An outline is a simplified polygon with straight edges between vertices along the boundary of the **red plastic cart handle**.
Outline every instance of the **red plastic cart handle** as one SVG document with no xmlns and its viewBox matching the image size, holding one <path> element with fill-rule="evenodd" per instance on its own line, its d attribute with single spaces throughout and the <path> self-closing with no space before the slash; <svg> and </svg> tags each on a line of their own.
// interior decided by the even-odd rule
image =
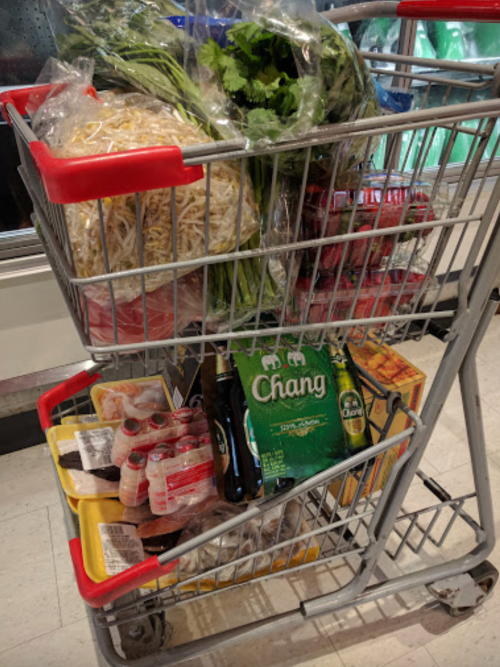
<svg viewBox="0 0 500 667">
<path fill-rule="evenodd" d="M 46 144 L 38 141 L 32 141 L 30 145 L 30 151 L 47 193 L 49 201 L 60 204 L 68 204 L 150 190 L 187 185 L 202 179 L 204 174 L 202 165 L 185 166 L 180 148 L 176 146 L 158 146 L 86 157 L 66 159 L 54 157 Z M 12 90 L 0 95 L 3 116 L 10 122 L 6 106 L 10 104 L 22 115 L 26 114 L 26 106 L 34 91 L 41 102 L 51 92 L 56 94 L 65 88 L 67 84 L 58 84 Z M 86 94 L 98 99 L 97 93 L 93 87 L 88 87 Z"/>
<path fill-rule="evenodd" d="M 36 95 L 41 104 L 51 92 L 57 94 L 66 88 L 68 84 L 47 84 L 45 85 L 35 86 L 27 88 L 12 89 L 0 94 L 0 100 L 2 115 L 9 125 L 12 124 L 6 108 L 7 104 L 11 104 L 17 110 L 20 115 L 26 115 L 27 111 L 26 107 L 29 100 L 32 95 Z M 96 89 L 90 85 L 85 92 L 85 94 L 97 100 L 99 99 Z"/>
<path fill-rule="evenodd" d="M 100 583 L 93 582 L 85 572 L 82 549 L 80 538 L 74 538 L 68 542 L 79 591 L 84 600 L 93 608 L 98 608 L 108 604 L 123 595 L 137 588 L 171 572 L 178 565 L 178 559 L 164 566 L 162 566 L 157 557 L 153 556 L 121 573 L 115 575 Z"/>
<path fill-rule="evenodd" d="M 398 18 L 412 19 L 454 21 L 491 22 L 500 22 L 500 2 L 495 0 L 403 0 L 397 5 L 397 14 Z"/>
<path fill-rule="evenodd" d="M 40 423 L 44 432 L 53 425 L 52 418 L 52 411 L 58 405 L 92 384 L 102 377 L 97 373 L 90 375 L 85 370 L 49 390 L 40 396 L 37 402 L 37 409 Z"/>
<path fill-rule="evenodd" d="M 53 203 L 66 204 L 151 190 L 186 185 L 202 179 L 204 174 L 202 165 L 185 166 L 180 148 L 176 146 L 161 146 L 69 159 L 55 158 L 46 144 L 38 141 L 30 143 L 30 151 L 41 177 L 49 199 Z"/>
</svg>

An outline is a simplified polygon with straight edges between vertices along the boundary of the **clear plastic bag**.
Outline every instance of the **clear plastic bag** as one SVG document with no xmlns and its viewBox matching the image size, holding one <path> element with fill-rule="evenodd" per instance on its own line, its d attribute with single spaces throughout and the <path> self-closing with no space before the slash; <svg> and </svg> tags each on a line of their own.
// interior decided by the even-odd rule
<svg viewBox="0 0 500 667">
<path fill-rule="evenodd" d="M 366 238 L 349 242 L 344 252 L 345 242 L 322 246 L 318 267 L 321 272 L 334 272 L 341 263 L 344 271 L 362 269 L 366 260 L 368 269 L 380 267 L 388 258 L 395 244 L 401 245 L 417 238 L 418 233 L 411 230 L 411 225 L 426 222 L 432 222 L 441 216 L 448 198 L 447 185 L 441 185 L 438 192 L 434 192 L 435 185 L 430 181 L 414 180 L 411 174 L 392 172 L 389 178 L 387 172 L 368 171 L 360 182 L 360 172 L 353 171 L 338 179 L 329 201 L 329 183 L 322 180 L 309 184 L 306 191 L 302 213 L 302 228 L 303 238 L 308 240 L 321 238 L 326 214 L 326 224 L 323 237 L 331 237 L 347 233 L 353 216 L 351 232 L 370 232 L 376 227 L 381 229 L 399 226 L 400 222 L 408 227 L 408 231 L 399 234 L 374 237 L 372 242 Z M 305 253 L 304 268 L 312 269 L 319 250 L 312 248 Z M 419 247 L 420 253 L 433 230 L 429 228 L 420 232 Z"/>
<path fill-rule="evenodd" d="M 218 10 L 214 0 L 194 0 L 188 5 L 193 13 L 191 29 L 192 39 L 186 41 L 188 72 L 194 81 L 209 81 L 212 92 L 219 86 L 229 99 L 226 112 L 253 145 L 297 138 L 319 125 L 342 122 L 378 115 L 378 105 L 375 87 L 368 69 L 353 43 L 316 12 L 313 0 L 229 0 Z M 364 157 L 366 140 L 356 140 L 343 146 L 340 166 L 343 171 L 360 162 Z M 330 171 L 335 150 L 332 146 L 315 146 L 311 156 L 312 174 Z M 296 151 L 280 155 L 280 172 L 302 176 L 305 158 L 305 151 Z M 227 23 L 227 29 L 214 35 L 213 16 Z"/>
<path fill-rule="evenodd" d="M 44 141 L 50 145 L 52 149 L 58 149 L 65 145 L 74 134 L 76 130 L 83 121 L 90 122 L 99 114 L 100 104 L 90 92 L 94 73 L 94 62 L 86 58 L 78 58 L 71 64 L 52 58 L 48 59 L 37 78 L 37 84 L 57 84 L 48 96 L 41 96 L 35 87 L 31 94 L 26 108 L 31 118 L 33 131 L 39 139 Z"/>
<path fill-rule="evenodd" d="M 171 0 L 93 0 L 86 2 L 75 0 L 44 0 L 47 15 L 58 46 L 60 59 L 71 61 L 79 55 L 95 59 L 98 83 L 109 88 L 109 82 L 120 85 L 128 85 L 173 105 L 184 117 L 189 116 L 196 120 L 207 134 L 214 139 L 226 139 L 238 134 L 224 113 L 218 113 L 225 105 L 211 106 L 206 105 L 207 88 L 196 86 L 184 72 L 185 42 L 188 36 L 165 17 L 185 15 L 185 9 Z"/>
<path fill-rule="evenodd" d="M 288 312 L 287 324 L 292 325 L 303 323 L 312 323 L 316 324 L 351 319 L 361 319 L 411 313 L 417 301 L 424 294 L 435 287 L 435 281 L 428 276 L 429 264 L 415 253 L 396 250 L 390 258 L 390 264 L 375 268 L 343 270 L 339 279 L 336 272 L 318 272 L 310 297 L 312 275 L 307 273 L 302 274 L 297 281 L 292 304 Z M 372 332 L 382 331 L 387 329 L 392 332 L 407 322 L 386 323 L 382 321 L 369 327 Z M 359 339 L 364 335 L 365 326 L 350 329 L 349 334 L 351 339 Z M 332 295 L 338 279 L 338 287 L 332 303 Z"/>
<path fill-rule="evenodd" d="M 190 63 L 199 63 L 203 68 L 191 73 L 193 79 L 200 80 L 211 76 L 215 83 L 219 83 L 240 113 L 235 119 L 244 121 L 246 136 L 253 142 L 295 138 L 319 124 L 348 121 L 363 115 L 368 103 L 373 102 L 376 97 L 371 78 L 365 79 L 366 67 L 351 41 L 346 39 L 336 28 L 316 13 L 313 1 L 279 0 L 232 0 L 223 4 L 223 17 L 211 0 L 195 0 L 189 5 L 193 12 L 192 40 L 187 42 L 188 48 L 197 50 L 197 57 L 188 59 Z M 213 37 L 213 28 L 207 17 L 219 17 L 230 24 L 218 43 Z"/>
<path fill-rule="evenodd" d="M 102 93 L 99 101 L 87 97 L 89 62 L 80 59 L 72 66 L 57 67 L 52 64 L 42 74 L 42 81 L 46 82 L 47 72 L 54 73 L 51 82 L 66 85 L 38 108 L 34 99 L 33 125 L 40 129 L 57 157 L 70 158 L 121 151 L 148 146 L 169 145 L 185 146 L 209 142 L 209 138 L 200 128 L 160 101 L 138 93 L 122 94 L 111 92 Z M 137 231 L 137 214 L 141 221 L 144 266 L 153 266 L 178 260 L 196 259 L 205 256 L 205 222 L 207 202 L 207 180 L 203 179 L 175 189 L 177 234 L 175 249 L 172 222 L 172 188 L 141 192 L 138 198 L 140 210 L 136 210 L 137 202 L 135 193 L 102 199 L 102 210 L 110 273 L 140 267 Z M 215 162 L 211 169 L 209 207 L 209 254 L 217 254 L 231 251 L 235 248 L 241 174 L 239 166 L 229 162 Z M 107 273 L 100 228 L 98 202 L 94 200 L 65 205 L 65 215 L 76 273 L 81 278 Z M 246 242 L 261 227 L 250 181 L 246 176 L 241 208 L 240 243 Z M 114 297 L 116 303 L 130 302 L 141 294 L 141 278 L 134 277 L 115 280 Z M 145 278 L 146 291 L 150 292 L 174 280 L 173 271 L 148 274 Z M 184 272 L 177 270 L 178 277 Z"/>
<path fill-rule="evenodd" d="M 182 556 L 180 560 L 181 576 L 191 576 L 204 571 L 208 571 L 220 565 L 228 565 L 219 571 L 218 580 L 223 581 L 231 581 L 235 575 L 240 578 L 269 568 L 273 562 L 278 568 L 280 558 L 288 558 L 290 552 L 292 558 L 305 549 L 305 541 L 299 540 L 293 545 L 262 555 L 256 559 L 255 570 L 253 559 L 249 559 L 236 567 L 230 565 L 233 561 L 267 549 L 307 531 L 307 525 L 301 518 L 300 505 L 296 500 L 288 501 L 282 518 L 282 506 L 267 512 L 261 517 L 247 521 L 241 526 L 205 543 L 201 547 Z M 182 544 L 242 514 L 247 508 L 218 502 L 215 506 L 200 514 L 189 521 L 184 528 L 178 544 Z"/>
<path fill-rule="evenodd" d="M 116 324 L 116 344 L 125 344 L 142 343 L 145 339 L 145 322 L 147 321 L 147 339 L 151 341 L 167 340 L 179 334 L 192 322 L 200 319 L 203 311 L 203 288 L 199 270 L 180 277 L 177 282 L 177 323 L 175 316 L 174 281 L 145 293 L 146 311 L 145 315 L 142 294 L 132 300 L 115 302 Z M 96 346 L 111 345 L 115 344 L 115 334 L 112 304 L 109 288 L 101 285 L 89 285 L 82 288 L 82 310 L 85 315 L 92 344 Z M 121 280 L 113 281 L 119 286 Z"/>
<path fill-rule="evenodd" d="M 233 326 L 239 326 L 253 317 L 257 311 L 261 289 L 260 312 L 275 311 L 282 306 L 288 276 L 289 281 L 294 283 L 298 268 L 298 256 L 291 267 L 291 257 L 283 253 L 239 260 L 237 266 L 236 290 L 234 306 Z M 209 272 L 209 298 L 208 303 L 209 325 L 211 329 L 221 332 L 227 330 L 230 318 L 234 267 L 233 261 L 210 266 Z M 295 203 L 291 190 L 284 182 L 276 198 L 269 236 L 266 231 L 252 236 L 247 243 L 240 247 L 242 251 L 274 246 L 290 242 L 292 232 L 291 228 Z"/>
</svg>

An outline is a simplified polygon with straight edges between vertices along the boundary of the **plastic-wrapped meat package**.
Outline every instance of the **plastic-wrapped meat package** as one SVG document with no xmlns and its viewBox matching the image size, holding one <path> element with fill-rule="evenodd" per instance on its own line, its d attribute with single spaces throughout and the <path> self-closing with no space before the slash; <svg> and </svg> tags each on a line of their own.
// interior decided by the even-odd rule
<svg viewBox="0 0 500 667">
<path fill-rule="evenodd" d="M 160 375 L 150 378 L 140 378 L 132 380 L 99 384 L 92 387 L 91 392 L 92 399 L 100 421 L 109 421 L 122 420 L 128 418 L 145 419 L 155 413 L 169 411 L 169 404 L 163 379 Z"/>
<path fill-rule="evenodd" d="M 90 285 L 83 288 L 82 308 L 88 317 L 89 334 L 93 345 L 134 344 L 145 340 L 145 321 L 142 294 L 131 301 L 115 301 L 116 321 L 116 341 L 111 297 L 109 290 L 101 285 Z M 175 334 L 175 284 L 171 282 L 145 294 L 148 341 L 158 341 L 172 338 Z M 199 272 L 194 272 L 180 278 L 177 282 L 177 336 L 193 321 L 201 319 L 203 295 Z"/>
<path fill-rule="evenodd" d="M 68 468 L 68 472 L 72 480 L 74 487 L 74 491 L 80 495 L 91 495 L 109 493 L 116 493 L 118 496 L 119 482 L 111 481 L 96 476 L 86 471 L 73 468 Z M 72 452 L 78 453 L 79 449 L 76 440 L 70 440 L 68 441 L 58 441 L 57 445 L 61 457 Z"/>
</svg>

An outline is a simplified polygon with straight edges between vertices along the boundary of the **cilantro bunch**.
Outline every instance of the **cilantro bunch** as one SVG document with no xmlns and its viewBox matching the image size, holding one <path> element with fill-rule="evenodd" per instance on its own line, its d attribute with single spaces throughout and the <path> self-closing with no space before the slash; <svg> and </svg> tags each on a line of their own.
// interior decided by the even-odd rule
<svg viewBox="0 0 500 667">
<path fill-rule="evenodd" d="M 294 55 L 295 44 L 285 37 L 264 29 L 255 23 L 242 23 L 232 26 L 227 32 L 228 45 L 224 48 L 210 38 L 200 49 L 198 57 L 199 62 L 213 71 L 221 81 L 223 89 L 238 109 L 242 110 L 245 116 L 245 133 L 253 142 L 262 139 L 277 140 L 288 129 L 301 122 L 301 115 L 313 113 L 313 121 L 319 121 L 321 117 L 320 83 L 315 75 L 308 74 L 300 77 Z M 315 74 L 317 69 L 314 60 L 319 54 L 316 46 L 316 54 L 311 50 L 312 61 L 307 68 Z"/>
<path fill-rule="evenodd" d="M 373 115 L 376 111 L 376 92 L 363 60 L 352 45 L 328 23 L 322 23 L 319 28 L 300 22 L 301 41 L 296 40 L 292 27 L 288 38 L 252 22 L 235 24 L 227 32 L 227 46 L 223 47 L 210 38 L 200 49 L 198 59 L 201 65 L 208 67 L 219 79 L 225 92 L 236 106 L 245 113 L 245 132 L 250 140 L 268 139 L 273 141 L 283 136 L 284 132 L 299 132 L 320 124 L 344 122 L 364 115 L 370 105 Z M 303 38 L 309 34 L 309 41 Z"/>
<path fill-rule="evenodd" d="M 200 48 L 197 61 L 214 73 L 236 109 L 233 120 L 242 121 L 242 130 L 251 142 L 287 139 L 299 136 L 317 125 L 344 122 L 354 119 L 376 115 L 378 110 L 376 91 L 370 73 L 355 47 L 327 21 L 312 25 L 300 20 L 296 25 L 288 25 L 288 34 L 276 32 L 253 22 L 238 23 L 227 30 L 227 45 L 223 47 L 210 38 Z M 269 158 L 253 158 L 249 166 L 257 200 L 263 211 L 269 199 Z M 305 151 L 294 150 L 280 155 L 279 167 L 281 172 L 301 179 L 304 167 Z M 332 150 L 325 150 L 325 146 L 314 146 L 311 154 L 310 177 L 321 178 L 332 165 Z M 361 140 L 360 146 L 351 144 L 348 149 L 349 156 L 342 156 L 343 166 L 348 169 L 358 162 L 366 144 Z"/>
</svg>

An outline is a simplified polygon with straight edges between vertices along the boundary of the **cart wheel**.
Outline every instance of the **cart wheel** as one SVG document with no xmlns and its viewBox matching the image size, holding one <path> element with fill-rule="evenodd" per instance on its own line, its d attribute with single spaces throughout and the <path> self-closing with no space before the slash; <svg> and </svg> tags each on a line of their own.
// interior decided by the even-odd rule
<svg viewBox="0 0 500 667">
<path fill-rule="evenodd" d="M 485 561 L 468 572 L 468 573 L 474 580 L 477 585 L 481 588 L 484 594 L 479 597 L 476 604 L 470 606 L 460 607 L 453 607 L 440 600 L 443 607 L 451 617 L 457 617 L 466 614 L 484 603 L 491 594 L 499 578 L 499 571 L 489 561 Z"/>
</svg>

